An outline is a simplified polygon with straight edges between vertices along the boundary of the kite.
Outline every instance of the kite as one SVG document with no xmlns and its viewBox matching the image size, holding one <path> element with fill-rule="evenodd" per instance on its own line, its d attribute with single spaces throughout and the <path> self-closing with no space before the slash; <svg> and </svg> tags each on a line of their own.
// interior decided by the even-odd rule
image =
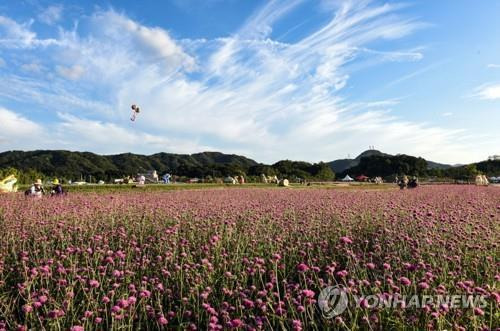
<svg viewBox="0 0 500 331">
<path fill-rule="evenodd" d="M 135 121 L 137 116 L 140 112 L 140 108 L 136 105 L 134 104 L 131 106 L 132 112 L 130 120 L 132 121 Z"/>
</svg>

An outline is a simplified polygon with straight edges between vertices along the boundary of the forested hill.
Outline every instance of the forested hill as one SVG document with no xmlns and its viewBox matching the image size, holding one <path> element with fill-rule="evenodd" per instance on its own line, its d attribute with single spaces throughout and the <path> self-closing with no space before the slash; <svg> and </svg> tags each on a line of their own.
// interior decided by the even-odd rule
<svg viewBox="0 0 500 331">
<path fill-rule="evenodd" d="M 354 159 L 349 158 L 332 161 L 328 163 L 332 169 L 336 173 L 341 173 L 351 168 L 356 167 L 360 164 L 362 158 L 371 158 L 379 160 L 381 158 L 386 159 L 390 159 L 394 157 L 393 155 L 387 154 L 377 150 L 371 149 L 363 152 Z M 426 160 L 425 169 L 447 169 L 452 167 L 452 165 L 443 164 L 431 161 Z"/>
<path fill-rule="evenodd" d="M 19 151 L 12 151 L 0 153 L 0 168 L 14 168 L 23 172 L 33 171 L 48 176 L 57 176 L 75 180 L 90 175 L 95 178 L 108 180 L 126 175 L 134 175 L 141 171 L 157 170 L 159 174 L 170 172 L 182 174 L 186 176 L 223 175 L 227 173 L 235 173 L 248 170 L 252 166 L 256 166 L 257 162 L 243 156 L 213 152 L 205 152 L 188 155 L 182 154 L 159 153 L 147 156 L 129 153 L 114 155 L 99 155 L 88 152 L 74 152 L 58 150 L 40 150 L 27 152 Z"/>
</svg>

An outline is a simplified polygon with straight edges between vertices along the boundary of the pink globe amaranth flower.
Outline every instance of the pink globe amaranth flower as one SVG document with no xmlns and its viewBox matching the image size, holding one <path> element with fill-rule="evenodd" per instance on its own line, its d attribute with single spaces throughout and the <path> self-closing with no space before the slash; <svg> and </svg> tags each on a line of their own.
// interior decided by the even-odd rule
<svg viewBox="0 0 500 331">
<path fill-rule="evenodd" d="M 105 304 L 109 303 L 111 300 L 106 296 L 102 298 L 102 302 Z"/>
<path fill-rule="evenodd" d="M 344 236 L 340 238 L 340 241 L 345 244 L 351 244 L 354 242 L 348 237 Z"/>
<path fill-rule="evenodd" d="M 161 325 L 167 325 L 168 323 L 168 321 L 163 315 L 158 318 L 158 323 Z"/>
<path fill-rule="evenodd" d="M 90 280 L 89 282 L 89 286 L 93 288 L 95 288 L 99 287 L 99 282 L 96 280 Z"/>
<path fill-rule="evenodd" d="M 424 282 L 420 282 L 418 285 L 419 288 L 422 289 L 427 289 L 431 286 L 428 283 Z"/>
<path fill-rule="evenodd" d="M 48 300 L 47 296 L 43 295 L 39 297 L 38 298 L 38 302 L 40 302 L 42 304 L 46 303 Z"/>
<path fill-rule="evenodd" d="M 480 316 L 484 316 L 485 313 L 481 308 L 477 307 L 475 308 L 474 309 L 474 314 Z"/>
<path fill-rule="evenodd" d="M 33 311 L 33 307 L 31 305 L 25 304 L 22 308 L 23 312 L 27 314 Z"/>
<path fill-rule="evenodd" d="M 96 317 L 94 320 L 95 323 L 98 324 L 102 323 L 102 318 L 100 317 Z"/>
<path fill-rule="evenodd" d="M 411 281 L 406 277 L 402 277 L 399 279 L 401 283 L 402 284 L 404 285 L 407 286 L 411 285 Z"/>
<path fill-rule="evenodd" d="M 362 308 L 368 308 L 369 306 L 368 301 L 364 298 L 360 301 L 359 306 Z"/>
<path fill-rule="evenodd" d="M 147 290 L 144 290 L 140 292 L 139 295 L 140 298 L 147 298 L 151 296 L 151 292 Z"/>
<path fill-rule="evenodd" d="M 239 328 L 243 326 L 243 322 L 239 319 L 235 319 L 231 320 L 230 324 L 232 328 Z"/>
<path fill-rule="evenodd" d="M 137 300 L 136 297 L 132 296 L 131 295 L 128 299 L 128 303 L 129 305 L 133 305 L 135 304 Z"/>
<path fill-rule="evenodd" d="M 315 296 L 315 292 L 311 290 L 306 290 L 308 289 L 304 290 L 303 289 L 302 293 L 305 297 L 309 298 L 313 298 Z"/>
<path fill-rule="evenodd" d="M 93 312 L 89 311 L 85 311 L 84 313 L 84 317 L 86 318 L 90 318 L 93 314 Z"/>
<path fill-rule="evenodd" d="M 75 326 L 72 326 L 70 330 L 71 331 L 84 331 L 84 327 L 82 326 L 78 326 L 79 325 Z"/>
<path fill-rule="evenodd" d="M 385 270 L 390 270 L 391 268 L 391 266 L 387 263 L 385 263 L 384 262 L 383 267 Z"/>
<path fill-rule="evenodd" d="M 248 299 L 243 299 L 243 303 L 242 301 L 244 307 L 248 309 L 253 308 L 254 306 L 254 302 Z"/>
<path fill-rule="evenodd" d="M 122 308 L 116 305 L 112 307 L 111 310 L 113 313 L 118 313 L 120 312 Z"/>
<path fill-rule="evenodd" d="M 301 331 L 302 329 L 302 325 L 300 320 L 293 320 L 292 322 L 292 326 L 294 331 Z"/>
<path fill-rule="evenodd" d="M 118 299 L 118 306 L 122 308 L 126 308 L 130 305 L 129 304 L 128 300 L 124 299 L 120 299 L 119 301 Z"/>
<path fill-rule="evenodd" d="M 309 270 L 309 268 L 306 264 L 302 263 L 301 263 L 297 266 L 297 270 L 300 272 L 305 272 Z"/>
<path fill-rule="evenodd" d="M 347 270 L 340 270 L 342 271 L 338 271 L 336 274 L 337 277 L 343 278 L 347 276 L 348 274 Z"/>
<path fill-rule="evenodd" d="M 370 262 L 371 263 L 367 263 L 366 266 L 368 269 L 373 270 L 375 269 L 375 264 Z"/>
</svg>

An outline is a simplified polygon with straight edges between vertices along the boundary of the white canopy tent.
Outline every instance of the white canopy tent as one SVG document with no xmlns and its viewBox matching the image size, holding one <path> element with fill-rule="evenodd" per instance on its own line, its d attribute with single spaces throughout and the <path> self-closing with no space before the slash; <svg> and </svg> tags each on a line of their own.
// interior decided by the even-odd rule
<svg viewBox="0 0 500 331">
<path fill-rule="evenodd" d="M 355 180 L 348 175 L 347 175 L 341 180 L 346 182 L 350 181 L 348 182 L 353 181 Z"/>
</svg>

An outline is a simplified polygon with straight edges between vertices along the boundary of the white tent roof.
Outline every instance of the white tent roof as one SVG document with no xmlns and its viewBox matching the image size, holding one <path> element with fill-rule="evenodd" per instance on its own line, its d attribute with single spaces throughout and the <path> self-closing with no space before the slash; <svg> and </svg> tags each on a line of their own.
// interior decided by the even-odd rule
<svg viewBox="0 0 500 331">
<path fill-rule="evenodd" d="M 341 180 L 344 181 L 353 181 L 353 177 L 352 179 L 349 175 L 347 175 Z"/>
</svg>

